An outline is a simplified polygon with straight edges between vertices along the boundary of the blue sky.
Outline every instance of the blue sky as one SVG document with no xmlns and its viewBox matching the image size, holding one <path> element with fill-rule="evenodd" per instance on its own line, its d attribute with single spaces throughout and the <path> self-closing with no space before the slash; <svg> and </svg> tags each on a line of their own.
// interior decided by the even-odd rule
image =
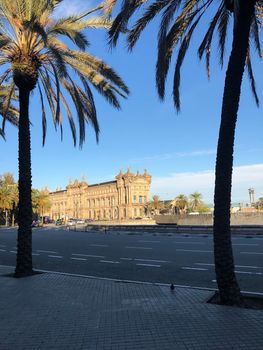
<svg viewBox="0 0 263 350">
<path fill-rule="evenodd" d="M 207 80 L 204 63 L 197 58 L 195 43 L 189 51 L 182 70 L 182 84 L 181 93 L 182 111 L 177 115 L 174 109 L 171 94 L 172 73 L 169 77 L 165 102 L 160 103 L 155 88 L 156 35 L 158 22 L 154 22 L 146 31 L 131 54 L 125 49 L 125 43 L 122 39 L 117 48 L 111 51 L 108 47 L 105 32 L 92 30 L 87 33 L 91 45 L 89 51 L 107 62 L 119 73 L 131 90 L 130 98 L 122 101 L 122 111 L 116 111 L 94 92 L 100 125 L 100 141 L 97 145 L 93 129 L 88 128 L 86 141 L 82 149 L 74 148 L 67 122 L 65 118 L 63 143 L 60 139 L 60 134 L 55 131 L 49 117 L 46 145 L 42 148 L 42 133 L 38 93 L 31 96 L 30 114 L 32 123 L 32 166 L 33 186 L 40 189 L 46 186 L 51 190 L 66 186 L 69 179 L 80 179 L 84 174 L 89 184 L 112 180 L 121 167 L 124 172 L 129 165 L 133 172 L 147 170 L 152 176 L 152 195 L 157 194 L 163 199 L 170 199 L 181 193 L 188 195 L 195 191 L 201 192 L 205 201 L 211 203 L 213 199 L 214 169 L 225 69 L 221 70 L 217 63 L 217 47 L 212 57 L 212 68 L 211 81 Z M 263 162 L 262 158 L 263 144 L 263 109 L 255 106 L 245 73 L 244 79 L 236 135 L 232 201 L 237 202 L 248 202 L 248 187 L 255 187 L 256 198 L 263 196 Z M 7 129 L 7 141 L 0 140 L 0 174 L 9 171 L 17 177 L 17 130 L 10 125 Z M 85 0 L 65 0 L 63 6 L 58 10 L 57 15 L 73 13 L 90 7 L 92 3 Z M 263 101 L 261 74 L 263 63 L 254 58 L 254 64 L 258 90 L 262 105 Z M 200 42 L 201 36 L 196 35 L 195 41 Z"/>
</svg>

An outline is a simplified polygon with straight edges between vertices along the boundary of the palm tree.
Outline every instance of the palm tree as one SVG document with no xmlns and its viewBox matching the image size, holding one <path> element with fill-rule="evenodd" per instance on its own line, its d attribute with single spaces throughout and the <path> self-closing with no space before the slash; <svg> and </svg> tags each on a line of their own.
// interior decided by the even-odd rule
<svg viewBox="0 0 263 350">
<path fill-rule="evenodd" d="M 165 97 L 165 84 L 172 56 L 178 46 L 178 50 L 174 73 L 173 96 L 175 107 L 179 112 L 180 106 L 180 74 L 182 65 L 194 32 L 203 18 L 213 14 L 206 33 L 202 41 L 198 51 L 200 59 L 205 55 L 208 78 L 210 74 L 210 54 L 215 31 L 219 33 L 220 64 L 223 66 L 227 31 L 230 23 L 233 28 L 232 48 L 227 68 L 221 114 L 221 122 L 217 150 L 214 201 L 214 250 L 216 277 L 222 304 L 239 304 L 243 301 L 234 271 L 234 262 L 231 241 L 230 216 L 233 158 L 235 132 L 241 89 L 242 80 L 245 67 L 247 68 L 252 90 L 256 103 L 259 104 L 251 62 L 250 36 L 257 52 L 261 58 L 261 50 L 259 36 L 259 29 L 262 12 L 262 0 L 223 0 L 219 1 L 213 0 L 163 0 L 147 1 L 123 0 L 121 9 L 114 22 L 109 34 L 111 44 L 115 45 L 121 32 L 126 32 L 129 21 L 137 9 L 146 3 L 144 12 L 136 11 L 143 14 L 128 33 L 128 47 L 132 49 L 148 23 L 160 13 L 162 13 L 161 23 L 158 38 L 158 57 L 156 67 L 156 83 L 158 92 L 161 99 Z M 109 0 L 109 12 L 118 0 Z"/>
<path fill-rule="evenodd" d="M 89 122 L 94 129 L 98 141 L 99 129 L 95 105 L 90 85 L 91 85 L 116 108 L 121 108 L 117 96 L 127 97 L 129 90 L 119 76 L 107 65 L 99 59 L 86 52 L 88 42 L 84 30 L 91 28 L 109 28 L 110 22 L 102 16 L 90 17 L 93 12 L 101 10 L 101 6 L 80 15 L 61 18 L 53 17 L 54 11 L 62 0 L 0 0 L 0 19 L 1 23 L 0 32 L 0 63 L 4 71 L 0 78 L 0 83 L 5 80 L 9 80 L 9 97 L 17 87 L 19 94 L 19 130 L 18 134 L 19 144 L 19 178 L 18 182 L 19 190 L 18 234 L 17 257 L 15 276 L 20 277 L 29 275 L 33 273 L 32 262 L 32 231 L 31 227 L 32 217 L 31 188 L 31 157 L 29 107 L 30 94 L 36 87 L 39 94 L 42 113 L 43 141 L 44 146 L 47 124 L 45 106 L 49 106 L 55 128 L 60 127 L 62 136 L 62 108 L 67 115 L 71 129 L 74 142 L 76 146 L 76 126 L 66 96 L 71 98 L 76 111 L 79 128 L 79 142 L 80 148 L 85 140 L 85 124 Z M 70 46 L 60 40 L 62 36 L 71 42 Z M 72 49 L 73 45 L 77 46 L 77 50 Z"/>
<path fill-rule="evenodd" d="M 151 214 L 155 213 L 153 214 L 158 214 L 161 207 L 160 199 L 158 195 L 153 195 L 152 199 L 151 201 L 147 203 L 147 211 L 148 211 L 147 215 Z"/>
<path fill-rule="evenodd" d="M 188 201 L 187 197 L 183 194 L 179 194 L 175 199 L 174 202 L 175 208 L 176 206 L 179 210 L 180 215 L 181 213 L 185 213 L 186 210 L 188 206 Z"/>
<path fill-rule="evenodd" d="M 193 211 L 197 211 L 199 206 L 203 204 L 202 199 L 202 194 L 196 191 L 197 192 L 195 192 L 191 194 L 190 195 L 190 206 Z"/>
</svg>

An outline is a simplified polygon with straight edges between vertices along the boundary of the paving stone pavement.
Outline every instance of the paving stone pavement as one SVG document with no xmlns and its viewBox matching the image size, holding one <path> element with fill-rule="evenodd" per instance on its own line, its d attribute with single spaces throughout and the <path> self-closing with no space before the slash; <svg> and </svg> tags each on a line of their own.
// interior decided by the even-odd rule
<svg viewBox="0 0 263 350">
<path fill-rule="evenodd" d="M 0 350 L 141 350 L 145 349 L 172 350 L 226 350 L 230 349 L 263 350 L 263 311 L 243 309 L 207 304 L 206 300 L 212 295 L 210 291 L 182 288 L 171 291 L 168 287 L 145 284 L 125 283 L 96 279 L 85 278 L 52 273 L 45 273 L 21 279 L 15 279 L 5 275 L 13 271 L 6 267 L 0 267 Z"/>
</svg>

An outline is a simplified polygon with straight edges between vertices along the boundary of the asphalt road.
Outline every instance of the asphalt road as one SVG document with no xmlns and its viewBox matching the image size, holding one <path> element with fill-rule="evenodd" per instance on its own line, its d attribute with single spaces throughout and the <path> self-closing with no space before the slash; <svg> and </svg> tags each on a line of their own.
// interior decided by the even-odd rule
<svg viewBox="0 0 263 350">
<path fill-rule="evenodd" d="M 213 260 L 213 254 L 212 235 L 208 234 L 199 235 L 195 234 L 187 234 L 163 235 L 148 233 L 137 233 L 110 232 L 106 233 L 96 232 L 79 232 L 69 231 L 63 228 L 34 228 L 33 233 L 33 258 L 34 268 L 53 271 L 126 280 L 166 283 L 196 287 L 216 288 Z M 252 292 L 263 293 L 263 236 L 249 236 L 233 235 L 233 248 L 235 257 L 236 273 L 242 290 Z M 16 252 L 16 229 L 0 229 L 0 265 L 15 266 Z"/>
</svg>

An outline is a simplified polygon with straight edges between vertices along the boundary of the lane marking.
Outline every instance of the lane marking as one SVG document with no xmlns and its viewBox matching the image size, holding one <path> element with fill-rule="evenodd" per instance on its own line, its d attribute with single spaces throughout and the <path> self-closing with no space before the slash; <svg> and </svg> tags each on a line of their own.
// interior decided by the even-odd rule
<svg viewBox="0 0 263 350">
<path fill-rule="evenodd" d="M 263 252 L 240 252 L 240 254 L 250 254 L 259 255 L 263 255 Z"/>
<path fill-rule="evenodd" d="M 193 263 L 196 265 L 200 265 L 203 266 L 201 265 L 208 266 L 214 266 L 214 264 L 212 263 Z"/>
<path fill-rule="evenodd" d="M 0 249 L 1 252 L 6 252 L 6 250 L 4 249 Z"/>
<path fill-rule="evenodd" d="M 120 258 L 120 260 L 125 260 L 130 261 L 134 259 L 130 258 Z"/>
<path fill-rule="evenodd" d="M 37 253 L 32 253 L 32 256 L 39 256 L 41 254 Z"/>
<path fill-rule="evenodd" d="M 211 250 L 192 250 L 180 249 L 176 249 L 176 251 L 189 252 L 193 252 L 208 253 L 213 253 L 213 251 Z"/>
<path fill-rule="evenodd" d="M 17 254 L 17 251 L 10 250 L 10 251 L 8 252 Z"/>
<path fill-rule="evenodd" d="M 185 267 L 181 267 L 181 269 L 186 270 L 193 270 L 204 271 L 208 271 L 208 269 L 204 268 L 197 268 Z"/>
<path fill-rule="evenodd" d="M 72 253 L 73 256 L 82 256 L 86 257 L 99 258 L 105 258 L 105 256 L 93 255 L 84 254 L 80 254 Z"/>
<path fill-rule="evenodd" d="M 131 249 L 140 249 L 147 250 L 151 250 L 154 248 L 150 247 L 137 247 L 131 246 L 127 246 L 124 248 Z"/>
<path fill-rule="evenodd" d="M 263 273 L 259 272 L 253 272 L 249 271 L 251 272 L 243 271 L 239 271 L 235 270 L 235 273 L 243 274 L 256 275 L 263 275 Z"/>
<path fill-rule="evenodd" d="M 158 260 L 152 259 L 144 259 L 136 258 L 133 260 L 138 261 L 144 261 L 155 262 L 166 263 L 171 261 Z"/>
<path fill-rule="evenodd" d="M 263 267 L 256 266 L 242 265 L 235 265 L 235 267 L 244 268 L 260 269 L 263 269 Z M 201 265 L 207 266 L 205 265 L 210 266 L 214 266 L 214 264 L 202 263 L 194 263 L 195 265 L 199 265 L 203 266 Z"/>
<path fill-rule="evenodd" d="M 116 261 L 102 260 L 100 260 L 100 262 L 105 263 L 118 264 L 121 262 Z"/>
<path fill-rule="evenodd" d="M 160 241 L 152 241 L 148 240 L 150 241 L 144 240 L 138 240 L 138 242 L 143 243 L 160 243 Z"/>
<path fill-rule="evenodd" d="M 160 268 L 161 266 L 162 265 L 148 264 L 138 263 L 135 265 L 140 266 L 151 267 L 155 267 Z"/>
<path fill-rule="evenodd" d="M 87 261 L 87 259 L 83 258 L 71 257 L 70 259 L 74 260 L 83 261 Z"/>
<path fill-rule="evenodd" d="M 175 241 L 172 243 L 177 244 L 195 244 L 204 245 L 207 243 L 199 242 L 183 242 Z"/>
<path fill-rule="evenodd" d="M 108 247 L 108 245 L 98 244 L 90 244 L 90 246 L 97 247 Z"/>
<path fill-rule="evenodd" d="M 232 246 L 259 246 L 259 244 L 252 244 L 238 243 L 232 243 Z"/>
<path fill-rule="evenodd" d="M 62 256 L 52 255 L 48 255 L 48 257 L 62 259 L 63 257 Z"/>
<path fill-rule="evenodd" d="M 37 252 L 44 253 L 51 253 L 56 254 L 59 253 L 55 251 L 41 250 L 36 250 Z"/>
</svg>

